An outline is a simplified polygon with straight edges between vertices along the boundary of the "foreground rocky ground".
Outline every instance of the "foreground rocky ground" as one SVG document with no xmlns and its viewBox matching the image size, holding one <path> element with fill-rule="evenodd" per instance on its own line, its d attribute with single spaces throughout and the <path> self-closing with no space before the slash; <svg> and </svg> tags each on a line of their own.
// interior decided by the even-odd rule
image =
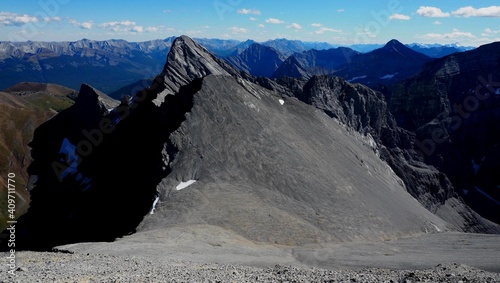
<svg viewBox="0 0 500 283">
<path fill-rule="evenodd" d="M 14 277 L 9 276 L 6 264 L 6 254 L 1 254 L 2 260 L 0 282 L 500 282 L 500 274 L 485 271 L 464 265 L 454 264 L 441 264 L 431 269 L 421 270 L 394 270 L 374 268 L 368 269 L 335 269 L 334 265 L 331 270 L 279 265 L 272 267 L 255 267 L 220 264 L 205 264 L 186 261 L 166 260 L 133 256 L 126 257 L 122 256 L 91 254 L 83 254 L 20 252 L 17 255 L 17 270 Z"/>
</svg>

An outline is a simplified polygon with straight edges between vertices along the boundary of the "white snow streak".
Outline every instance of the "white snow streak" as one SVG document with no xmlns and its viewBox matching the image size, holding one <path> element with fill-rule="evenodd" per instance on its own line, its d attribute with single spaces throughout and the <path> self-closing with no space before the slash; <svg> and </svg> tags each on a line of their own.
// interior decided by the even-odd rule
<svg viewBox="0 0 500 283">
<path fill-rule="evenodd" d="M 348 82 L 352 82 L 359 79 L 363 79 L 367 77 L 367 75 L 362 75 L 364 76 L 360 76 L 354 77 L 349 80 L 348 81 Z"/>
<path fill-rule="evenodd" d="M 394 74 L 388 74 L 382 77 L 379 78 L 381 79 L 391 79 L 398 73 Z"/>
<path fill-rule="evenodd" d="M 150 214 L 154 214 L 154 211 L 159 200 L 159 197 L 157 196 L 153 203 L 150 213 Z"/>
<path fill-rule="evenodd" d="M 178 191 L 188 187 L 196 182 L 196 180 L 190 180 L 186 182 L 181 182 L 178 186 L 177 184 L 176 190 L 178 190 Z"/>
</svg>

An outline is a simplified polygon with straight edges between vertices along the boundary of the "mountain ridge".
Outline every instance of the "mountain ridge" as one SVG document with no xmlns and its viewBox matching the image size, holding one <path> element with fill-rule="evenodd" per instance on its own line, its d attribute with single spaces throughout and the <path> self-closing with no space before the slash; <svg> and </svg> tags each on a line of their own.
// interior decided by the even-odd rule
<svg viewBox="0 0 500 283">
<path fill-rule="evenodd" d="M 174 41 L 162 73 L 155 78 L 152 85 L 111 109 L 102 103 L 102 94 L 87 85 L 82 86 L 79 97 L 75 104 L 38 128 L 31 146 L 34 160 L 29 169 L 30 174 L 38 177 L 30 211 L 18 220 L 18 248 L 45 249 L 67 243 L 87 241 L 108 241 L 133 232 L 140 233 L 170 227 L 218 227 L 254 242 L 291 246 L 364 240 L 381 240 L 441 231 L 467 231 L 498 232 L 500 228 L 494 224 L 483 220 L 471 211 L 447 188 L 427 186 L 429 182 L 435 185 L 447 180 L 437 172 L 403 155 L 411 151 L 404 134 L 394 132 L 391 115 L 382 108 L 386 103 L 382 94 L 359 84 L 351 84 L 339 78 L 313 77 L 310 81 L 286 79 L 274 81 L 262 77 L 256 78 L 237 71 L 188 37 L 182 36 Z M 397 162 L 406 161 L 400 173 L 411 181 L 420 180 L 412 197 L 402 181 L 379 156 L 386 154 Z M 59 224 L 48 234 L 40 234 L 47 217 Z M 392 143 L 378 143 L 394 134 L 400 138 Z M 314 107 L 299 100 L 308 100 Z M 184 182 L 192 185 L 179 187 Z"/>
</svg>

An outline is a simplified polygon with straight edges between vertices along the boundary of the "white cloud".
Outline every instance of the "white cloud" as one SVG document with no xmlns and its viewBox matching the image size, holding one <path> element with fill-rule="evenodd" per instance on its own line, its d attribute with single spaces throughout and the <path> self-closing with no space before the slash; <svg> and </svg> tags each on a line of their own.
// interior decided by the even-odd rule
<svg viewBox="0 0 500 283">
<path fill-rule="evenodd" d="M 136 22 L 125 20 L 127 21 L 122 21 L 106 22 L 99 25 L 100 28 L 109 30 L 115 32 L 125 32 L 138 33 L 142 33 L 144 29 L 143 28 L 143 27 L 136 24 Z"/>
<path fill-rule="evenodd" d="M 451 13 L 454 15 L 460 17 L 500 17 L 500 6 L 493 6 L 481 8 L 477 9 L 471 6 L 466 6 L 468 7 L 462 7 Z"/>
<path fill-rule="evenodd" d="M 81 28 L 84 29 L 91 29 L 93 25 L 93 22 L 91 21 L 87 21 L 89 22 L 85 22 L 81 23 Z"/>
<path fill-rule="evenodd" d="M 260 15 L 261 13 L 261 11 L 253 9 L 241 9 L 237 10 L 238 15 L 239 14 L 243 14 L 248 15 L 246 14 Z"/>
<path fill-rule="evenodd" d="M 375 38 L 376 36 L 377 35 L 369 30 L 371 29 L 365 28 L 363 29 L 356 29 L 357 31 L 357 35 L 365 36 L 371 38 Z"/>
<path fill-rule="evenodd" d="M 485 28 L 484 31 L 484 33 L 482 33 L 482 36 L 490 36 L 500 33 L 500 30 L 493 30 L 490 28 Z"/>
<path fill-rule="evenodd" d="M 458 29 L 453 29 L 452 32 L 446 33 L 429 33 L 421 36 L 417 36 L 417 38 L 425 39 L 428 40 L 445 41 L 454 40 L 458 40 L 466 38 L 473 39 L 471 38 L 476 38 L 472 33 L 459 31 Z"/>
<path fill-rule="evenodd" d="M 55 16 L 56 17 L 45 17 L 44 16 L 43 21 L 47 23 L 56 22 L 60 22 L 63 20 L 59 17 Z"/>
<path fill-rule="evenodd" d="M 311 26 L 316 27 L 322 27 L 323 25 L 319 23 L 312 23 Z"/>
<path fill-rule="evenodd" d="M 274 18 L 270 18 L 265 21 L 266 23 L 277 24 L 283 24 L 284 22 L 284 21 Z"/>
<path fill-rule="evenodd" d="M 262 24 L 259 24 L 258 27 L 260 28 L 264 28 L 266 26 Z"/>
<path fill-rule="evenodd" d="M 410 20 L 411 18 L 412 17 L 402 14 L 392 14 L 389 18 L 389 19 L 394 20 Z"/>
<path fill-rule="evenodd" d="M 331 28 L 323 27 L 319 27 L 321 28 L 314 32 L 317 34 L 322 34 L 326 32 L 332 32 L 339 33 L 343 31 Z"/>
<path fill-rule="evenodd" d="M 159 27 L 149 26 L 151 27 L 147 27 L 145 28 L 146 32 L 157 32 L 159 29 Z"/>
<path fill-rule="evenodd" d="M 189 30 L 182 32 L 191 37 L 197 36 L 201 34 L 203 34 L 203 32 L 199 30 Z"/>
<path fill-rule="evenodd" d="M 302 29 L 302 26 L 296 23 L 293 23 L 290 25 L 286 27 L 289 28 L 293 29 L 298 30 Z"/>
<path fill-rule="evenodd" d="M 430 6 L 420 6 L 416 13 L 421 16 L 426 17 L 450 17 L 450 13 L 441 12 L 443 11 L 439 8 Z"/>
<path fill-rule="evenodd" d="M 170 13 L 173 11 L 166 9 L 168 10 L 163 10 L 163 13 Z"/>
<path fill-rule="evenodd" d="M 79 22 L 75 19 L 68 18 L 68 22 L 72 25 L 76 27 L 78 27 L 82 29 L 88 29 L 86 30 L 92 29 L 93 24 L 94 25 L 93 21 L 81 22 Z"/>
<path fill-rule="evenodd" d="M 337 12 L 344 12 L 346 10 L 342 9 L 338 9 Z"/>
<path fill-rule="evenodd" d="M 439 21 L 435 21 L 434 24 L 436 25 L 440 25 L 443 23 Z"/>
<path fill-rule="evenodd" d="M 234 34 L 244 34 L 248 32 L 249 31 L 245 28 L 242 28 L 234 26 L 228 29 Z"/>
<path fill-rule="evenodd" d="M 0 12 L 0 26 L 21 26 L 25 24 L 34 22 L 38 22 L 38 18 L 30 15 L 24 14 L 19 14 L 7 12 Z"/>
</svg>

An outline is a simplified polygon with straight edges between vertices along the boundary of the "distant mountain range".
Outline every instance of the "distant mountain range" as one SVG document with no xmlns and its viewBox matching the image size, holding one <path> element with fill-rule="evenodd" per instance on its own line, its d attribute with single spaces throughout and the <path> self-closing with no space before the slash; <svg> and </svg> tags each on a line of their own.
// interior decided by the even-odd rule
<svg viewBox="0 0 500 283">
<path fill-rule="evenodd" d="M 144 79 L 150 79 L 163 69 L 163 65 L 159 63 L 165 59 L 175 38 L 170 37 L 165 39 L 142 42 L 130 42 L 122 40 L 116 40 L 96 41 L 87 39 L 71 42 L 0 42 L 0 69 L 2 76 L 0 83 L 0 90 L 5 89 L 15 84 L 26 81 L 60 84 L 77 90 L 82 82 L 88 83 L 106 93 L 112 93 L 125 86 Z M 271 49 L 278 53 L 274 55 L 278 59 L 268 63 L 268 67 L 252 66 L 259 58 L 251 58 L 256 55 L 257 43 L 251 40 L 243 41 L 199 38 L 195 40 L 219 58 L 227 58 L 236 67 L 253 75 L 271 76 L 301 72 L 300 70 L 280 70 L 277 74 L 273 73 L 281 66 L 279 62 L 293 55 L 302 62 L 300 67 L 292 62 L 285 62 L 295 68 L 305 67 L 309 75 L 316 74 L 330 73 L 332 67 L 337 67 L 338 60 L 334 58 L 334 62 L 328 62 L 328 53 L 298 55 L 304 52 L 312 52 L 333 49 L 339 47 L 323 42 L 305 42 L 297 40 L 275 39 L 257 44 Z M 438 57 L 462 51 L 466 48 L 455 46 L 427 46 L 414 44 L 409 47 L 430 57 Z M 354 45 L 350 48 L 359 52 L 370 52 L 382 46 L 368 45 Z M 308 57 L 317 57 L 318 61 L 308 61 Z"/>
</svg>

